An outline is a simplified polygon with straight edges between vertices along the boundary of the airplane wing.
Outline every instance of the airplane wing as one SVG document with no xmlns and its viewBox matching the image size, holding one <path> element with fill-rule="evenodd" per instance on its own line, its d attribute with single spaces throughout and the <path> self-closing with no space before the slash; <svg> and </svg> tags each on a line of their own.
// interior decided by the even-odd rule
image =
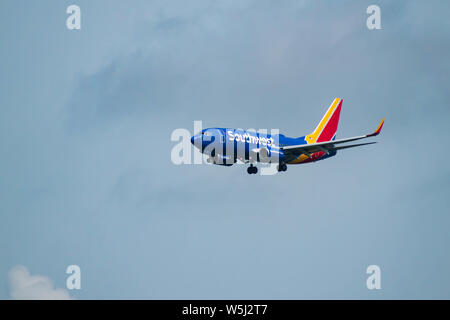
<svg viewBox="0 0 450 320">
<path fill-rule="evenodd" d="M 312 153 L 323 151 L 323 152 L 327 153 L 331 151 L 338 150 L 371 144 L 375 143 L 375 142 L 356 144 L 352 145 L 340 146 L 336 146 L 336 145 L 352 141 L 363 139 L 370 137 L 377 136 L 380 132 L 384 123 L 385 118 L 383 118 L 376 131 L 370 134 L 343 139 L 329 141 L 317 143 L 288 146 L 279 148 L 286 154 L 284 155 L 289 158 L 294 156 L 297 157 L 302 154 L 304 154 L 310 158 Z"/>
</svg>

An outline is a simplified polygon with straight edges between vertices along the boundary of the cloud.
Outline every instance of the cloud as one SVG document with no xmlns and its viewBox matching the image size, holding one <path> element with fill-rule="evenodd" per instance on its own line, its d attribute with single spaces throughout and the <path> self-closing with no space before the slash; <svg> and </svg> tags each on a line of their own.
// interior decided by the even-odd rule
<svg viewBox="0 0 450 320">
<path fill-rule="evenodd" d="M 31 275 L 25 266 L 18 265 L 11 269 L 8 275 L 10 287 L 10 298 L 17 300 L 68 300 L 72 299 L 69 294 L 65 289 L 55 288 L 52 281 L 47 277 L 40 275 Z"/>
</svg>

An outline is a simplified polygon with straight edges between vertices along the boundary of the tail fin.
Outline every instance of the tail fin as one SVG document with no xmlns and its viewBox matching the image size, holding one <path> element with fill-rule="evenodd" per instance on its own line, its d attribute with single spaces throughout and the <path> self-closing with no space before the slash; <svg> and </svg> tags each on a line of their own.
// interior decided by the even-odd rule
<svg viewBox="0 0 450 320">
<path fill-rule="evenodd" d="M 338 126 L 341 108 L 343 100 L 339 98 L 335 98 L 320 122 L 312 134 L 305 136 L 306 141 L 308 144 L 321 142 L 330 141 L 335 138 Z"/>
</svg>

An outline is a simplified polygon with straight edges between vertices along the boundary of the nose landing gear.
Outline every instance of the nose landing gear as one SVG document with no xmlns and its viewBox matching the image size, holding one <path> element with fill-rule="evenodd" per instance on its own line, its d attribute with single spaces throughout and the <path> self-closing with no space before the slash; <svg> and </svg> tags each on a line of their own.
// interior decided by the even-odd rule
<svg viewBox="0 0 450 320">
<path fill-rule="evenodd" d="M 251 164 L 247 169 L 248 174 L 256 174 L 258 172 L 258 168 L 256 167 Z"/>
<path fill-rule="evenodd" d="M 280 163 L 277 167 L 278 172 L 285 171 L 287 170 L 287 165 L 284 163 Z"/>
</svg>

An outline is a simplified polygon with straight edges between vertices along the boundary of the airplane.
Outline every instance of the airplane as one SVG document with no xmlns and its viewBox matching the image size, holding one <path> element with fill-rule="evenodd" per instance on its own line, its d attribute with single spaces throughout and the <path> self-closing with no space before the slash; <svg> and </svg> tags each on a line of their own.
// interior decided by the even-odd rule
<svg viewBox="0 0 450 320">
<path fill-rule="evenodd" d="M 346 145 L 341 144 L 371 137 L 377 136 L 382 129 L 385 119 L 383 118 L 376 130 L 370 134 L 335 140 L 343 99 L 335 98 L 314 131 L 310 134 L 296 138 L 288 137 L 282 134 L 271 135 L 259 133 L 254 131 L 229 128 L 207 128 L 191 137 L 191 142 L 199 151 L 208 156 L 207 162 L 219 165 L 230 166 L 239 161 L 239 162 L 251 164 L 247 169 L 248 174 L 256 174 L 258 170 L 254 163 L 278 163 L 277 168 L 278 172 L 287 171 L 287 165 L 310 163 L 329 158 L 335 156 L 339 150 L 377 143 L 371 142 Z"/>
</svg>

